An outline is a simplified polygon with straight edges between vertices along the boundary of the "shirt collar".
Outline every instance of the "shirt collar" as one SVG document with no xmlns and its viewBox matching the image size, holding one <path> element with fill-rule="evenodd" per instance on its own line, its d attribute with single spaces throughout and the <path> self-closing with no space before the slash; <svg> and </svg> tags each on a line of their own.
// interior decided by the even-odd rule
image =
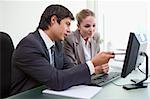
<svg viewBox="0 0 150 99">
<path fill-rule="evenodd" d="M 87 42 L 85 41 L 81 35 L 80 36 L 80 37 L 82 44 L 86 45 L 84 44 L 87 43 L 91 43 L 91 38 L 88 39 Z"/>
<path fill-rule="evenodd" d="M 55 43 L 51 40 L 48 36 L 42 29 L 38 29 L 39 32 L 41 36 L 44 41 L 44 42 L 46 45 L 47 49 L 51 48 Z"/>
</svg>

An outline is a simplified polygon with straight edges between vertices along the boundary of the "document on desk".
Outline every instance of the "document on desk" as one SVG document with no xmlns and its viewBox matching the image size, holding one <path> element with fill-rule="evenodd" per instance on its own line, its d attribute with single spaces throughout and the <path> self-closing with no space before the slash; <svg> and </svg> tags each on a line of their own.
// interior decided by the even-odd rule
<svg viewBox="0 0 150 99">
<path fill-rule="evenodd" d="M 98 93 L 102 88 L 103 87 L 91 86 L 84 85 L 80 85 L 78 86 L 74 86 L 66 90 L 62 91 L 55 91 L 47 89 L 43 90 L 42 93 L 48 94 L 52 94 L 57 95 L 70 97 L 82 99 L 90 99 Z"/>
</svg>

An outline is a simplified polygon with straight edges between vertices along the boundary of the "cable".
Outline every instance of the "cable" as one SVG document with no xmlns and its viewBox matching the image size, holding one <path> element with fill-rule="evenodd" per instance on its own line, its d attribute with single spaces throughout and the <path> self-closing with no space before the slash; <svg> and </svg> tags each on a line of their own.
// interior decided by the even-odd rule
<svg viewBox="0 0 150 99">
<path fill-rule="evenodd" d="M 124 85 L 118 84 L 117 84 L 112 81 L 112 85 L 113 84 L 120 87 L 121 86 L 122 87 Z"/>
<path fill-rule="evenodd" d="M 146 73 L 139 68 L 140 66 L 141 65 L 137 66 L 138 69 L 141 73 L 146 74 Z M 149 74 L 148 76 L 150 76 Z"/>
</svg>

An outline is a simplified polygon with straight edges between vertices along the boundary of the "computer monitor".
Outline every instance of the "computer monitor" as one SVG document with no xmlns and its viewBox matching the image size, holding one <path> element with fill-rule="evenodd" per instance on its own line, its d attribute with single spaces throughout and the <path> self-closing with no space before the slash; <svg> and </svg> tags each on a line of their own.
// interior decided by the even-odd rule
<svg viewBox="0 0 150 99">
<path fill-rule="evenodd" d="M 130 73 L 138 66 L 141 65 L 144 59 L 144 55 L 146 58 L 146 78 L 144 80 L 137 82 L 134 83 L 136 84 L 128 84 L 123 86 L 123 88 L 128 89 L 128 90 L 131 89 L 144 88 L 148 86 L 144 85 L 143 86 L 143 81 L 144 81 L 148 78 L 147 74 L 148 76 L 148 57 L 146 53 L 147 41 L 146 35 L 142 34 L 140 34 L 130 33 L 128 42 L 127 47 L 126 53 L 125 56 L 124 62 L 122 70 L 121 77 L 124 78 Z"/>
<path fill-rule="evenodd" d="M 128 41 L 126 53 L 123 66 L 122 70 L 121 77 L 125 78 L 128 74 L 132 72 L 132 70 L 134 70 L 137 66 L 141 65 L 144 59 L 144 58 L 141 54 L 140 56 L 141 52 L 145 52 L 146 51 L 147 43 L 146 35 L 142 34 L 136 34 L 131 32 L 129 36 L 129 40 Z"/>
</svg>

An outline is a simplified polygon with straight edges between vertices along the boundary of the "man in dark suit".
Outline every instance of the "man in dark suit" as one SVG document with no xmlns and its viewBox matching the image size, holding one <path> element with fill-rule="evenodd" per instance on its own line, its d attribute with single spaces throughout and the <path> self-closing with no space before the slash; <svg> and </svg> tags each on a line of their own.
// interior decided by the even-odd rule
<svg viewBox="0 0 150 99">
<path fill-rule="evenodd" d="M 82 84 L 90 84 L 91 80 L 91 76 L 95 71 L 94 72 L 94 67 L 108 62 L 110 58 L 112 58 L 115 56 L 111 54 L 113 53 L 107 52 L 99 53 L 89 61 L 85 63 L 75 66 L 71 66 L 75 64 L 68 61 L 63 52 L 63 45 L 62 41 L 64 40 L 64 36 L 68 34 L 70 32 L 70 28 L 71 20 L 75 20 L 72 14 L 68 9 L 61 5 L 51 5 L 46 8 L 41 17 L 38 28 L 35 32 L 31 33 L 21 40 L 19 44 L 17 46 L 13 54 L 12 63 L 13 66 L 12 69 L 11 95 L 42 85 L 46 85 L 49 88 L 55 90 L 64 90 L 72 86 Z M 55 50 L 54 59 L 51 52 L 53 51 L 51 46 L 55 46 L 54 52 Z"/>
</svg>

